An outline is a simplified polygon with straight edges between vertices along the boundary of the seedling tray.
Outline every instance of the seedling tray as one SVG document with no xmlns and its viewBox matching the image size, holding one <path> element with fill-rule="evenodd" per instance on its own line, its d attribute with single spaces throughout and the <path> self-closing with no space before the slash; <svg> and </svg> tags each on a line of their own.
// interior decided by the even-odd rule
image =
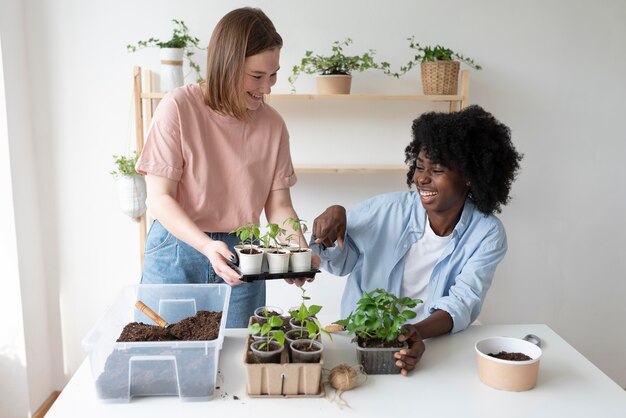
<svg viewBox="0 0 626 418">
<path fill-rule="evenodd" d="M 296 278 L 314 278 L 317 273 L 322 271 L 318 269 L 308 271 L 300 272 L 272 273 L 264 272 L 258 274 L 251 274 L 243 275 L 240 280 L 246 282 L 251 282 L 259 280 L 271 280 L 275 279 Z"/>
</svg>

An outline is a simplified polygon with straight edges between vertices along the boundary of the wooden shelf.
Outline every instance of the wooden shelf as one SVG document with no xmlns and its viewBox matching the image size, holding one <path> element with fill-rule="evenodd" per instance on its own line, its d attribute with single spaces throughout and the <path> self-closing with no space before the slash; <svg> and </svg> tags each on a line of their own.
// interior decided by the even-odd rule
<svg viewBox="0 0 626 418">
<path fill-rule="evenodd" d="M 357 94 L 325 94 L 321 95 L 317 94 L 271 94 L 266 96 L 269 102 L 276 100 L 284 101 L 285 100 L 334 100 L 355 101 L 370 100 L 393 101 L 400 101 L 404 100 L 409 101 L 432 101 L 455 102 L 463 101 L 463 95 L 379 95 Z"/>
<path fill-rule="evenodd" d="M 407 166 L 397 165 L 371 165 L 335 165 L 331 166 L 311 165 L 299 165 L 295 166 L 296 173 L 330 173 L 334 174 L 343 173 L 355 173 L 359 174 L 378 173 L 405 173 L 409 170 Z"/>
</svg>

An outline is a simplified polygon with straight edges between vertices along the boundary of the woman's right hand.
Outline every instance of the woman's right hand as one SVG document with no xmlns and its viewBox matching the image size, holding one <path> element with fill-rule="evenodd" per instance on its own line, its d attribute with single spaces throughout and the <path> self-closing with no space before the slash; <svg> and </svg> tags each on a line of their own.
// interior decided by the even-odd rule
<svg viewBox="0 0 626 418">
<path fill-rule="evenodd" d="M 242 276 L 227 264 L 227 260 L 233 260 L 234 256 L 228 247 L 224 242 L 217 240 L 212 240 L 204 247 L 203 252 L 209 259 L 216 274 L 232 286 L 240 285 L 244 282 L 240 280 Z"/>
<path fill-rule="evenodd" d="M 346 212 L 345 208 L 339 205 L 334 205 L 329 207 L 320 215 L 314 220 L 312 233 L 316 238 L 315 243 L 323 245 L 327 247 L 334 247 L 334 243 L 336 240 L 340 248 L 343 248 L 343 241 L 346 229 Z"/>
</svg>

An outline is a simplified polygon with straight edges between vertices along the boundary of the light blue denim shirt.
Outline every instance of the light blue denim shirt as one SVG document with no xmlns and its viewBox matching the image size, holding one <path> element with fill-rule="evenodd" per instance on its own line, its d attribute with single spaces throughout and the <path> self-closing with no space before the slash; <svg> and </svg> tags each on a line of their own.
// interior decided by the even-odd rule
<svg viewBox="0 0 626 418">
<path fill-rule="evenodd" d="M 404 258 L 411 246 L 423 236 L 426 219 L 426 213 L 416 191 L 385 194 L 373 197 L 347 212 L 347 226 L 343 250 L 337 246 L 325 249 L 319 245 L 311 244 L 312 250 L 321 256 L 323 268 L 333 274 L 341 276 L 349 274 L 342 299 L 341 308 L 342 318 L 346 318 L 355 307 L 363 292 L 383 288 L 397 295 L 401 294 L 404 266 Z M 482 214 L 471 201 L 467 200 L 460 219 L 454 230 L 450 241 L 443 251 L 434 268 L 428 286 L 428 295 L 423 312 L 431 313 L 438 309 L 448 312 L 453 320 L 452 333 L 462 331 L 478 317 L 486 294 L 492 282 L 496 267 L 507 251 L 506 233 L 500 220 L 496 216 Z"/>
</svg>

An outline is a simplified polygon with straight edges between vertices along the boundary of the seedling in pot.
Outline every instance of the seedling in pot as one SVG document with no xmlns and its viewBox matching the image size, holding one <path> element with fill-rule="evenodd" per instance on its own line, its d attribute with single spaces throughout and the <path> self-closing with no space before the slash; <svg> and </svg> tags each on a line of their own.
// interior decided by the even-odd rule
<svg viewBox="0 0 626 418">
<path fill-rule="evenodd" d="M 248 334 L 253 334 L 260 333 L 260 337 L 264 337 L 265 341 L 257 347 L 260 349 L 264 348 L 269 351 L 270 345 L 272 341 L 276 341 L 280 346 L 284 346 L 285 337 L 284 332 L 280 329 L 284 323 L 280 316 L 270 316 L 264 324 L 255 323 L 249 326 L 247 330 Z"/>
<path fill-rule="evenodd" d="M 307 232 L 308 228 L 305 220 L 300 219 L 296 217 L 289 217 L 282 223 L 290 226 L 295 231 L 298 238 L 298 251 L 302 251 L 301 240 L 301 235 Z M 293 239 L 293 235 L 289 235 L 287 238 L 289 242 Z M 299 233 L 302 232 L 302 234 Z"/>
<path fill-rule="evenodd" d="M 250 246 L 246 251 L 250 254 L 254 253 L 253 248 L 255 240 L 260 237 L 260 228 L 258 224 L 253 223 L 249 223 L 234 230 L 230 232 L 235 234 L 239 238 L 241 245 L 245 248 L 246 245 Z"/>
<path fill-rule="evenodd" d="M 290 312 L 290 314 L 294 319 L 294 320 L 301 325 L 299 338 L 305 337 L 305 329 L 308 333 L 308 337 L 311 341 L 311 345 L 316 338 L 322 334 L 327 336 L 332 342 L 332 337 L 329 332 L 325 330 L 319 321 L 315 316 L 322 308 L 322 306 L 316 305 L 306 306 L 305 302 L 311 298 L 305 295 L 306 291 L 303 287 L 300 287 L 302 294 L 302 302 L 298 309 Z"/>
</svg>

